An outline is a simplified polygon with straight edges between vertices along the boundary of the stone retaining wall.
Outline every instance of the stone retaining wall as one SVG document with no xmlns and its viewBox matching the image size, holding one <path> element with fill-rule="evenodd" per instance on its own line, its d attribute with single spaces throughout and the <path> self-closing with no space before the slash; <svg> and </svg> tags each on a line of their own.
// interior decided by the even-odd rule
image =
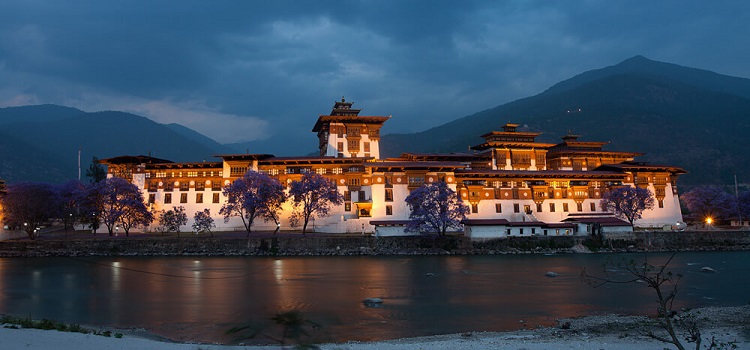
<svg viewBox="0 0 750 350">
<path fill-rule="evenodd" d="M 329 236 L 292 236 L 236 238 L 182 237 L 115 238 L 42 240 L 34 241 L 24 240 L 0 242 L 0 257 L 79 256 L 118 256 L 225 255 L 429 255 L 470 254 L 545 253 L 569 253 L 580 250 L 581 244 L 596 252 L 696 250 L 750 250 L 750 231 L 711 231 L 707 232 L 636 232 L 628 239 L 614 239 L 587 237 L 515 237 L 481 241 L 474 241 L 464 236 L 452 237 L 422 236 L 414 237 Z"/>
</svg>

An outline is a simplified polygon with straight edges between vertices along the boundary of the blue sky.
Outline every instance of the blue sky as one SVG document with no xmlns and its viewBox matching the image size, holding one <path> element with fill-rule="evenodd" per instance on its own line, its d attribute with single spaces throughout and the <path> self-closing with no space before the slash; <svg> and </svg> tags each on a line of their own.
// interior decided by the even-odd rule
<svg viewBox="0 0 750 350">
<path fill-rule="evenodd" d="M 161 123 L 181 123 L 223 143 L 258 140 L 279 135 L 293 135 L 315 143 L 311 129 L 318 115 L 330 112 L 333 101 L 345 96 L 367 115 L 394 115 L 384 128 L 385 133 L 421 131 L 470 114 L 544 91 L 551 85 L 585 71 L 612 65 L 635 55 L 740 77 L 750 78 L 750 1 L 251 1 L 103 1 L 3 0 L 0 4 L 0 107 L 49 103 L 75 107 L 86 111 L 121 110 L 145 116 Z M 290 143 L 310 148 L 294 137 Z"/>
</svg>

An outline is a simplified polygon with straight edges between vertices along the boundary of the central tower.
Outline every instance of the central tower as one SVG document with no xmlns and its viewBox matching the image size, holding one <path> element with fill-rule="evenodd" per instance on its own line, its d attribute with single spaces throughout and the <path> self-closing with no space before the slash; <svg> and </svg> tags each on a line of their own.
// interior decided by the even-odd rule
<svg viewBox="0 0 750 350">
<path fill-rule="evenodd" d="M 344 96 L 340 101 L 336 101 L 329 115 L 320 115 L 312 131 L 318 133 L 320 156 L 345 157 L 362 157 L 380 159 L 379 149 L 380 130 L 384 122 L 392 116 L 359 116 L 361 109 L 352 109 L 352 102 L 346 102 Z"/>
</svg>

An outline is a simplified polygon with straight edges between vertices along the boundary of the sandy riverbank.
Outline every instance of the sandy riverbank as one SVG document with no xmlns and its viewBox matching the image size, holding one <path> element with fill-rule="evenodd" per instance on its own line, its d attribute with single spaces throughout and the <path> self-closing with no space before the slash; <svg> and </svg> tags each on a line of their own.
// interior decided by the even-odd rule
<svg viewBox="0 0 750 350">
<path fill-rule="evenodd" d="M 623 350 L 628 349 L 653 349 L 674 348 L 639 334 L 650 320 L 641 316 L 625 316 L 607 315 L 561 320 L 561 324 L 569 321 L 571 327 L 545 328 L 508 332 L 483 332 L 401 339 L 367 343 L 357 342 L 319 345 L 323 350 L 366 350 L 457 349 L 524 349 L 528 350 L 597 349 Z M 121 339 L 75 333 L 29 329 L 18 329 L 0 328 L 0 349 L 13 349 L 98 350 L 121 349 L 188 350 L 279 349 L 279 346 L 242 346 L 172 343 L 151 339 L 132 332 L 125 331 L 125 336 Z M 750 348 L 750 305 L 741 307 L 705 308 L 694 310 L 700 323 L 705 345 L 713 337 L 724 342 L 735 341 L 739 349 Z"/>
</svg>

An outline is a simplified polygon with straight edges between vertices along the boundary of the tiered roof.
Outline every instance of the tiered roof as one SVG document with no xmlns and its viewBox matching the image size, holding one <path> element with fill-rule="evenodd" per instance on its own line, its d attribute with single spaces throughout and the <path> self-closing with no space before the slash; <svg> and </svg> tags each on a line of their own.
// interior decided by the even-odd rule
<svg viewBox="0 0 750 350">
<path fill-rule="evenodd" d="M 377 124 L 381 125 L 392 116 L 359 116 L 360 109 L 351 109 L 353 102 L 346 102 L 343 96 L 341 101 L 336 101 L 331 111 L 330 115 L 320 115 L 312 130 L 314 132 L 318 132 L 332 122 L 366 124 Z"/>
</svg>

